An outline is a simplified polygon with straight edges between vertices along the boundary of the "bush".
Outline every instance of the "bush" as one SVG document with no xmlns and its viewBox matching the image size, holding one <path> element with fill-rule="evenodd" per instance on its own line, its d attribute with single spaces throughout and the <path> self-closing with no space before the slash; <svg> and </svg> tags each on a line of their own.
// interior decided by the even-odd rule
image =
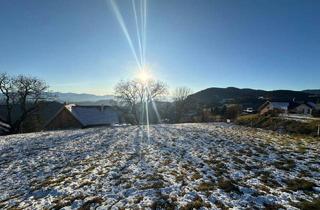
<svg viewBox="0 0 320 210">
<path fill-rule="evenodd" d="M 320 198 L 316 199 L 312 201 L 303 201 L 299 203 L 296 205 L 299 209 L 306 210 L 318 210 L 320 205 L 320 199 L 318 199 Z"/>
<path fill-rule="evenodd" d="M 316 131 L 316 127 L 313 124 L 309 123 L 304 123 L 293 121 L 287 121 L 286 128 L 286 130 L 292 133 L 305 134 L 310 134 Z"/>
<path fill-rule="evenodd" d="M 259 114 L 252 114 L 250 115 L 244 115 L 237 118 L 236 123 L 242 125 L 251 125 L 252 122 L 252 124 L 256 124 L 256 122 L 258 122 L 260 117 Z"/>
<path fill-rule="evenodd" d="M 275 110 L 271 110 L 267 112 L 267 116 L 268 115 L 272 117 L 277 117 L 281 114 L 285 112 L 284 111 L 277 109 L 273 109 Z"/>
<path fill-rule="evenodd" d="M 250 126 L 259 128 L 263 128 L 276 131 L 281 129 L 282 130 L 289 133 L 297 134 L 312 135 L 316 135 L 317 131 L 318 124 L 320 124 L 320 121 L 305 122 L 301 122 L 299 121 L 282 119 L 277 117 L 273 117 L 273 115 L 261 115 L 256 114 L 252 115 L 247 115 L 238 117 L 236 121 L 237 124 L 246 126 Z"/>
<path fill-rule="evenodd" d="M 316 186 L 314 183 L 304 179 L 294 179 L 290 180 L 287 180 L 287 189 L 294 191 L 302 190 L 303 191 L 313 191 L 313 187 L 317 187 Z"/>
<path fill-rule="evenodd" d="M 239 116 L 240 110 L 240 106 L 238 105 L 232 105 L 227 107 L 224 115 L 226 119 L 230 119 L 234 120 L 235 119 Z"/>
</svg>

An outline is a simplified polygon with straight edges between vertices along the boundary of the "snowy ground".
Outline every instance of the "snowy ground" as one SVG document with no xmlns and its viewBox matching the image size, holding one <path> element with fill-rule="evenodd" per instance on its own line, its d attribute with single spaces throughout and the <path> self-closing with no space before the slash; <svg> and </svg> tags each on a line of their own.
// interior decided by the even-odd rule
<svg viewBox="0 0 320 210">
<path fill-rule="evenodd" d="M 224 124 L 181 124 L 177 125 L 158 125 L 150 127 L 151 137 L 149 142 L 143 137 L 144 133 L 139 127 L 93 128 L 89 129 L 38 133 L 0 137 L 0 209 L 110 209 L 143 209 L 148 208 L 157 209 L 190 209 L 194 208 L 211 209 L 219 208 L 224 209 L 231 208 L 240 209 L 265 208 L 269 209 L 302 207 L 309 202 L 318 202 L 320 191 L 320 141 L 315 139 L 300 139 L 278 134 L 272 132 Z"/>
</svg>

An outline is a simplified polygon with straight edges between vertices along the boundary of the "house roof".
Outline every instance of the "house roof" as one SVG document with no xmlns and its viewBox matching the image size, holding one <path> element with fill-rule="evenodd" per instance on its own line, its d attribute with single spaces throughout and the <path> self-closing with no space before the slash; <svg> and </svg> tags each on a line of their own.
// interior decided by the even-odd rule
<svg viewBox="0 0 320 210">
<path fill-rule="evenodd" d="M 315 103 L 311 102 L 307 102 L 306 104 L 311 108 L 314 108 L 312 109 L 316 108 L 317 105 Z"/>
<path fill-rule="evenodd" d="M 43 122 L 48 122 L 48 120 L 52 118 L 55 113 L 62 107 L 63 109 L 64 105 L 58 102 L 52 101 L 48 101 L 46 102 L 41 102 L 39 105 L 38 109 L 37 109 L 32 113 L 34 114 L 38 114 Z M 14 122 L 18 120 L 22 113 L 20 106 L 17 104 L 13 106 L 12 115 L 12 122 Z M 6 105 L 0 105 L 0 119 L 2 119 L 2 121 L 8 121 L 7 116 L 7 109 Z"/>
<path fill-rule="evenodd" d="M 84 126 L 89 126 L 102 125 L 119 123 L 119 116 L 118 114 L 112 107 L 108 106 L 89 106 L 69 105 L 65 105 L 66 109 L 69 110 L 72 115 Z"/>
<path fill-rule="evenodd" d="M 303 104 L 299 104 L 296 108 L 300 106 L 304 105 L 310 108 L 311 109 L 313 109 L 313 106 L 307 103 L 301 103 Z"/>
</svg>

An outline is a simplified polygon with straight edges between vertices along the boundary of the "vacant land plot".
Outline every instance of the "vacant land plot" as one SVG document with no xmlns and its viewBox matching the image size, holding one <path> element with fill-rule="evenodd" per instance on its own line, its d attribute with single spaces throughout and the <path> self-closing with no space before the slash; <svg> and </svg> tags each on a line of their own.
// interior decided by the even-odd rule
<svg viewBox="0 0 320 210">
<path fill-rule="evenodd" d="M 266 131 L 225 124 L 179 124 L 177 125 L 161 125 L 151 126 L 149 141 L 143 129 L 138 127 L 96 128 L 76 130 L 38 133 L 0 137 L 0 209 L 113 209 L 129 208 L 134 209 L 156 208 L 161 209 L 216 209 L 225 209 L 235 207 L 242 209 L 263 208 L 269 209 L 288 208 L 316 208 L 320 203 L 320 141 L 313 139 L 300 139 L 285 135 L 279 135 L 270 131 Z"/>
</svg>

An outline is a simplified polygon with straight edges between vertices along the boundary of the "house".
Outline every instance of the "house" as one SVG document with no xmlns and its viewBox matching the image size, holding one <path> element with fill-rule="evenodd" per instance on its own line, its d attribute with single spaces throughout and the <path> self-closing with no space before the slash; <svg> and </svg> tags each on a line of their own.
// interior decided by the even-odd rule
<svg viewBox="0 0 320 210">
<path fill-rule="evenodd" d="M 266 102 L 262 105 L 261 105 L 259 109 L 259 113 L 262 115 L 270 111 L 277 111 L 285 113 L 288 113 L 289 105 L 289 103 L 287 102 L 272 102 L 268 101 Z"/>
<path fill-rule="evenodd" d="M 119 123 L 119 115 L 112 107 L 108 106 L 83 106 L 71 104 L 72 105 L 66 105 L 61 108 L 53 117 L 53 118 L 48 121 L 45 126 L 45 129 L 50 130 L 64 129 L 75 128 L 82 128 L 98 126 L 109 125 L 115 124 Z"/>
<path fill-rule="evenodd" d="M 259 108 L 261 116 L 262 115 L 273 110 L 277 110 L 280 112 L 287 114 L 297 114 L 309 116 L 313 115 L 313 113 L 316 113 L 318 109 L 316 104 L 312 102 L 297 102 L 293 101 L 289 102 L 273 102 L 267 101 Z"/>
<path fill-rule="evenodd" d="M 51 119 L 52 119 L 55 114 L 59 110 L 63 107 L 64 107 L 64 105 L 58 102 L 52 101 L 45 101 L 40 103 L 39 103 L 38 107 L 32 112 L 30 113 L 24 121 L 21 126 L 21 132 L 35 132 L 40 131 L 44 129 L 44 125 Z M 11 123 L 13 124 L 18 120 L 22 114 L 21 108 L 19 104 L 15 104 L 13 107 L 11 117 Z M 1 106 L 0 104 L 0 115 L 2 119 L 3 122 L 8 122 L 7 116 L 8 110 L 7 111 L 7 106 L 2 104 Z"/>
<path fill-rule="evenodd" d="M 315 105 L 313 103 L 309 102 L 307 103 L 303 103 L 297 104 L 290 106 L 290 111 L 291 113 L 307 115 L 312 115 L 312 111 L 315 109 Z"/>
</svg>

